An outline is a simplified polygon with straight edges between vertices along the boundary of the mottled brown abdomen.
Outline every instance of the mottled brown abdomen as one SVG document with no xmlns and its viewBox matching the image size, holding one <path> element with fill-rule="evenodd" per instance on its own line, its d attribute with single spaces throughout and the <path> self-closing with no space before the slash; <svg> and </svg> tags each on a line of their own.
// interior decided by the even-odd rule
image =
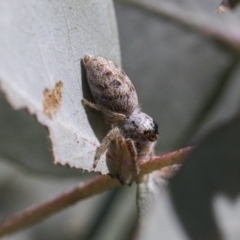
<svg viewBox="0 0 240 240">
<path fill-rule="evenodd" d="M 91 92 L 96 103 L 114 112 L 121 113 L 129 116 L 132 112 L 138 108 L 138 98 L 134 87 L 128 76 L 123 72 L 124 71 L 111 61 L 101 57 L 97 57 L 86 54 L 84 57 L 84 62 L 86 69 L 88 82 Z"/>
</svg>

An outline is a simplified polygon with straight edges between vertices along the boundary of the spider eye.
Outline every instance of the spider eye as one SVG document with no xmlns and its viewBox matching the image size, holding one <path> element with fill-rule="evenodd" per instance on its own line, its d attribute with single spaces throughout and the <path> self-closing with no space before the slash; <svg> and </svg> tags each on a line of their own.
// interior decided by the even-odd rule
<svg viewBox="0 0 240 240">
<path fill-rule="evenodd" d="M 147 139 L 147 140 L 152 142 L 156 141 L 159 135 L 158 129 L 158 125 L 154 122 L 153 123 L 153 128 L 151 129 L 146 130 L 145 129 L 144 134 Z"/>
</svg>

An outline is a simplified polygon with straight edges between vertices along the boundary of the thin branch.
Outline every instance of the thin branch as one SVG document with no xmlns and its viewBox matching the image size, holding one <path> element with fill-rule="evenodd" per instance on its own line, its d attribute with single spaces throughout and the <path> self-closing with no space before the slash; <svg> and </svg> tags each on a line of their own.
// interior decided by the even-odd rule
<svg viewBox="0 0 240 240">
<path fill-rule="evenodd" d="M 157 156 L 153 158 L 148 161 L 142 163 L 140 167 L 140 175 L 142 176 L 150 173 L 156 170 L 159 170 L 167 166 L 171 166 L 175 164 L 179 164 L 182 163 L 185 158 L 194 148 L 195 147 L 188 147 L 186 148 L 177 150 L 177 151 L 171 153 L 160 155 L 162 156 Z"/>
<path fill-rule="evenodd" d="M 69 206 L 81 200 L 100 193 L 104 191 L 109 190 L 113 188 L 121 186 L 118 180 L 114 179 L 107 175 L 103 175 L 97 177 L 94 179 L 79 185 L 71 190 L 64 193 L 50 200 L 28 208 L 17 214 L 7 219 L 0 223 L 0 237 L 17 231 L 18 230 L 31 226 L 37 223 L 59 211 L 64 209 Z"/>
<path fill-rule="evenodd" d="M 159 17 L 163 17 L 169 19 L 167 20 L 173 21 L 177 24 L 181 26 L 189 28 L 193 30 L 198 31 L 203 34 L 228 47 L 235 52 L 239 54 L 240 50 L 240 39 L 238 34 L 231 33 L 230 31 L 225 31 L 222 29 L 214 27 L 204 22 L 202 18 L 198 19 L 196 15 L 190 14 L 185 14 L 181 12 L 177 9 L 173 7 L 169 7 L 169 5 L 160 4 L 152 4 L 146 1 L 132 0 L 125 0 L 126 2 L 131 3 L 152 13 Z"/>
<path fill-rule="evenodd" d="M 0 237 L 17 231 L 21 229 L 29 227 L 41 221 L 59 211 L 64 209 L 69 206 L 81 200 L 114 188 L 121 186 L 120 182 L 118 180 L 114 179 L 107 175 L 101 175 L 92 180 L 86 182 L 79 185 L 73 189 L 62 194 L 50 200 L 28 208 L 21 212 L 5 220 L 0 223 Z M 192 150 L 192 147 L 188 147 L 171 153 L 165 154 L 161 156 L 155 157 L 148 161 L 142 163 L 140 167 L 141 171 L 141 175 L 147 174 L 155 170 L 158 170 L 166 166 L 181 163 L 186 155 Z"/>
</svg>

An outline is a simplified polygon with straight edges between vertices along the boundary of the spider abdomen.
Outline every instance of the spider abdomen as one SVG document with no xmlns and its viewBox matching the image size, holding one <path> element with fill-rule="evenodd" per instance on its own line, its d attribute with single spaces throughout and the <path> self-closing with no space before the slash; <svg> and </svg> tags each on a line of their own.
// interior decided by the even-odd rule
<svg viewBox="0 0 240 240">
<path fill-rule="evenodd" d="M 138 107 L 138 99 L 136 91 L 132 83 L 128 77 L 123 70 L 111 61 L 107 59 L 101 57 L 85 54 L 84 58 L 84 62 L 86 69 L 88 82 L 91 92 L 96 103 L 107 108 L 108 109 L 115 112 L 124 114 L 128 116 L 134 112 Z"/>
</svg>

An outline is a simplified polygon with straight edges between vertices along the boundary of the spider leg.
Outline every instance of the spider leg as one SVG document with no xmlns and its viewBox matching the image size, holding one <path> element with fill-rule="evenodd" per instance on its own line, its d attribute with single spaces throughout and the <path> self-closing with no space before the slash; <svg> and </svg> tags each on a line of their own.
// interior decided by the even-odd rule
<svg viewBox="0 0 240 240">
<path fill-rule="evenodd" d="M 110 143 L 117 138 L 122 136 L 119 128 L 118 127 L 114 127 L 114 128 L 110 130 L 106 136 L 102 141 L 100 146 L 97 148 L 96 153 L 94 158 L 94 162 L 93 166 L 94 168 L 96 167 L 101 156 L 109 147 Z"/>
<path fill-rule="evenodd" d="M 134 181 L 138 182 L 139 171 L 139 167 L 137 159 L 137 150 L 134 143 L 131 139 L 127 139 L 124 141 L 124 145 L 122 146 L 123 150 L 122 161 L 118 163 L 119 164 L 119 177 L 125 184 L 132 185 L 130 184 Z"/>
<path fill-rule="evenodd" d="M 107 154 L 107 158 L 109 166 L 111 166 L 111 174 L 112 176 L 117 178 L 122 184 L 126 184 L 131 185 L 134 181 L 138 182 L 139 174 L 138 156 L 134 141 L 133 142 L 130 138 L 126 139 L 122 136 L 119 136 L 112 142 L 110 147 L 108 150 Z"/>
<path fill-rule="evenodd" d="M 82 104 L 97 110 L 102 112 L 104 114 L 106 122 L 109 123 L 114 123 L 124 121 L 126 118 L 127 117 L 123 114 L 114 112 L 108 109 L 103 106 L 87 101 L 89 100 L 83 99 L 81 100 Z"/>
</svg>

